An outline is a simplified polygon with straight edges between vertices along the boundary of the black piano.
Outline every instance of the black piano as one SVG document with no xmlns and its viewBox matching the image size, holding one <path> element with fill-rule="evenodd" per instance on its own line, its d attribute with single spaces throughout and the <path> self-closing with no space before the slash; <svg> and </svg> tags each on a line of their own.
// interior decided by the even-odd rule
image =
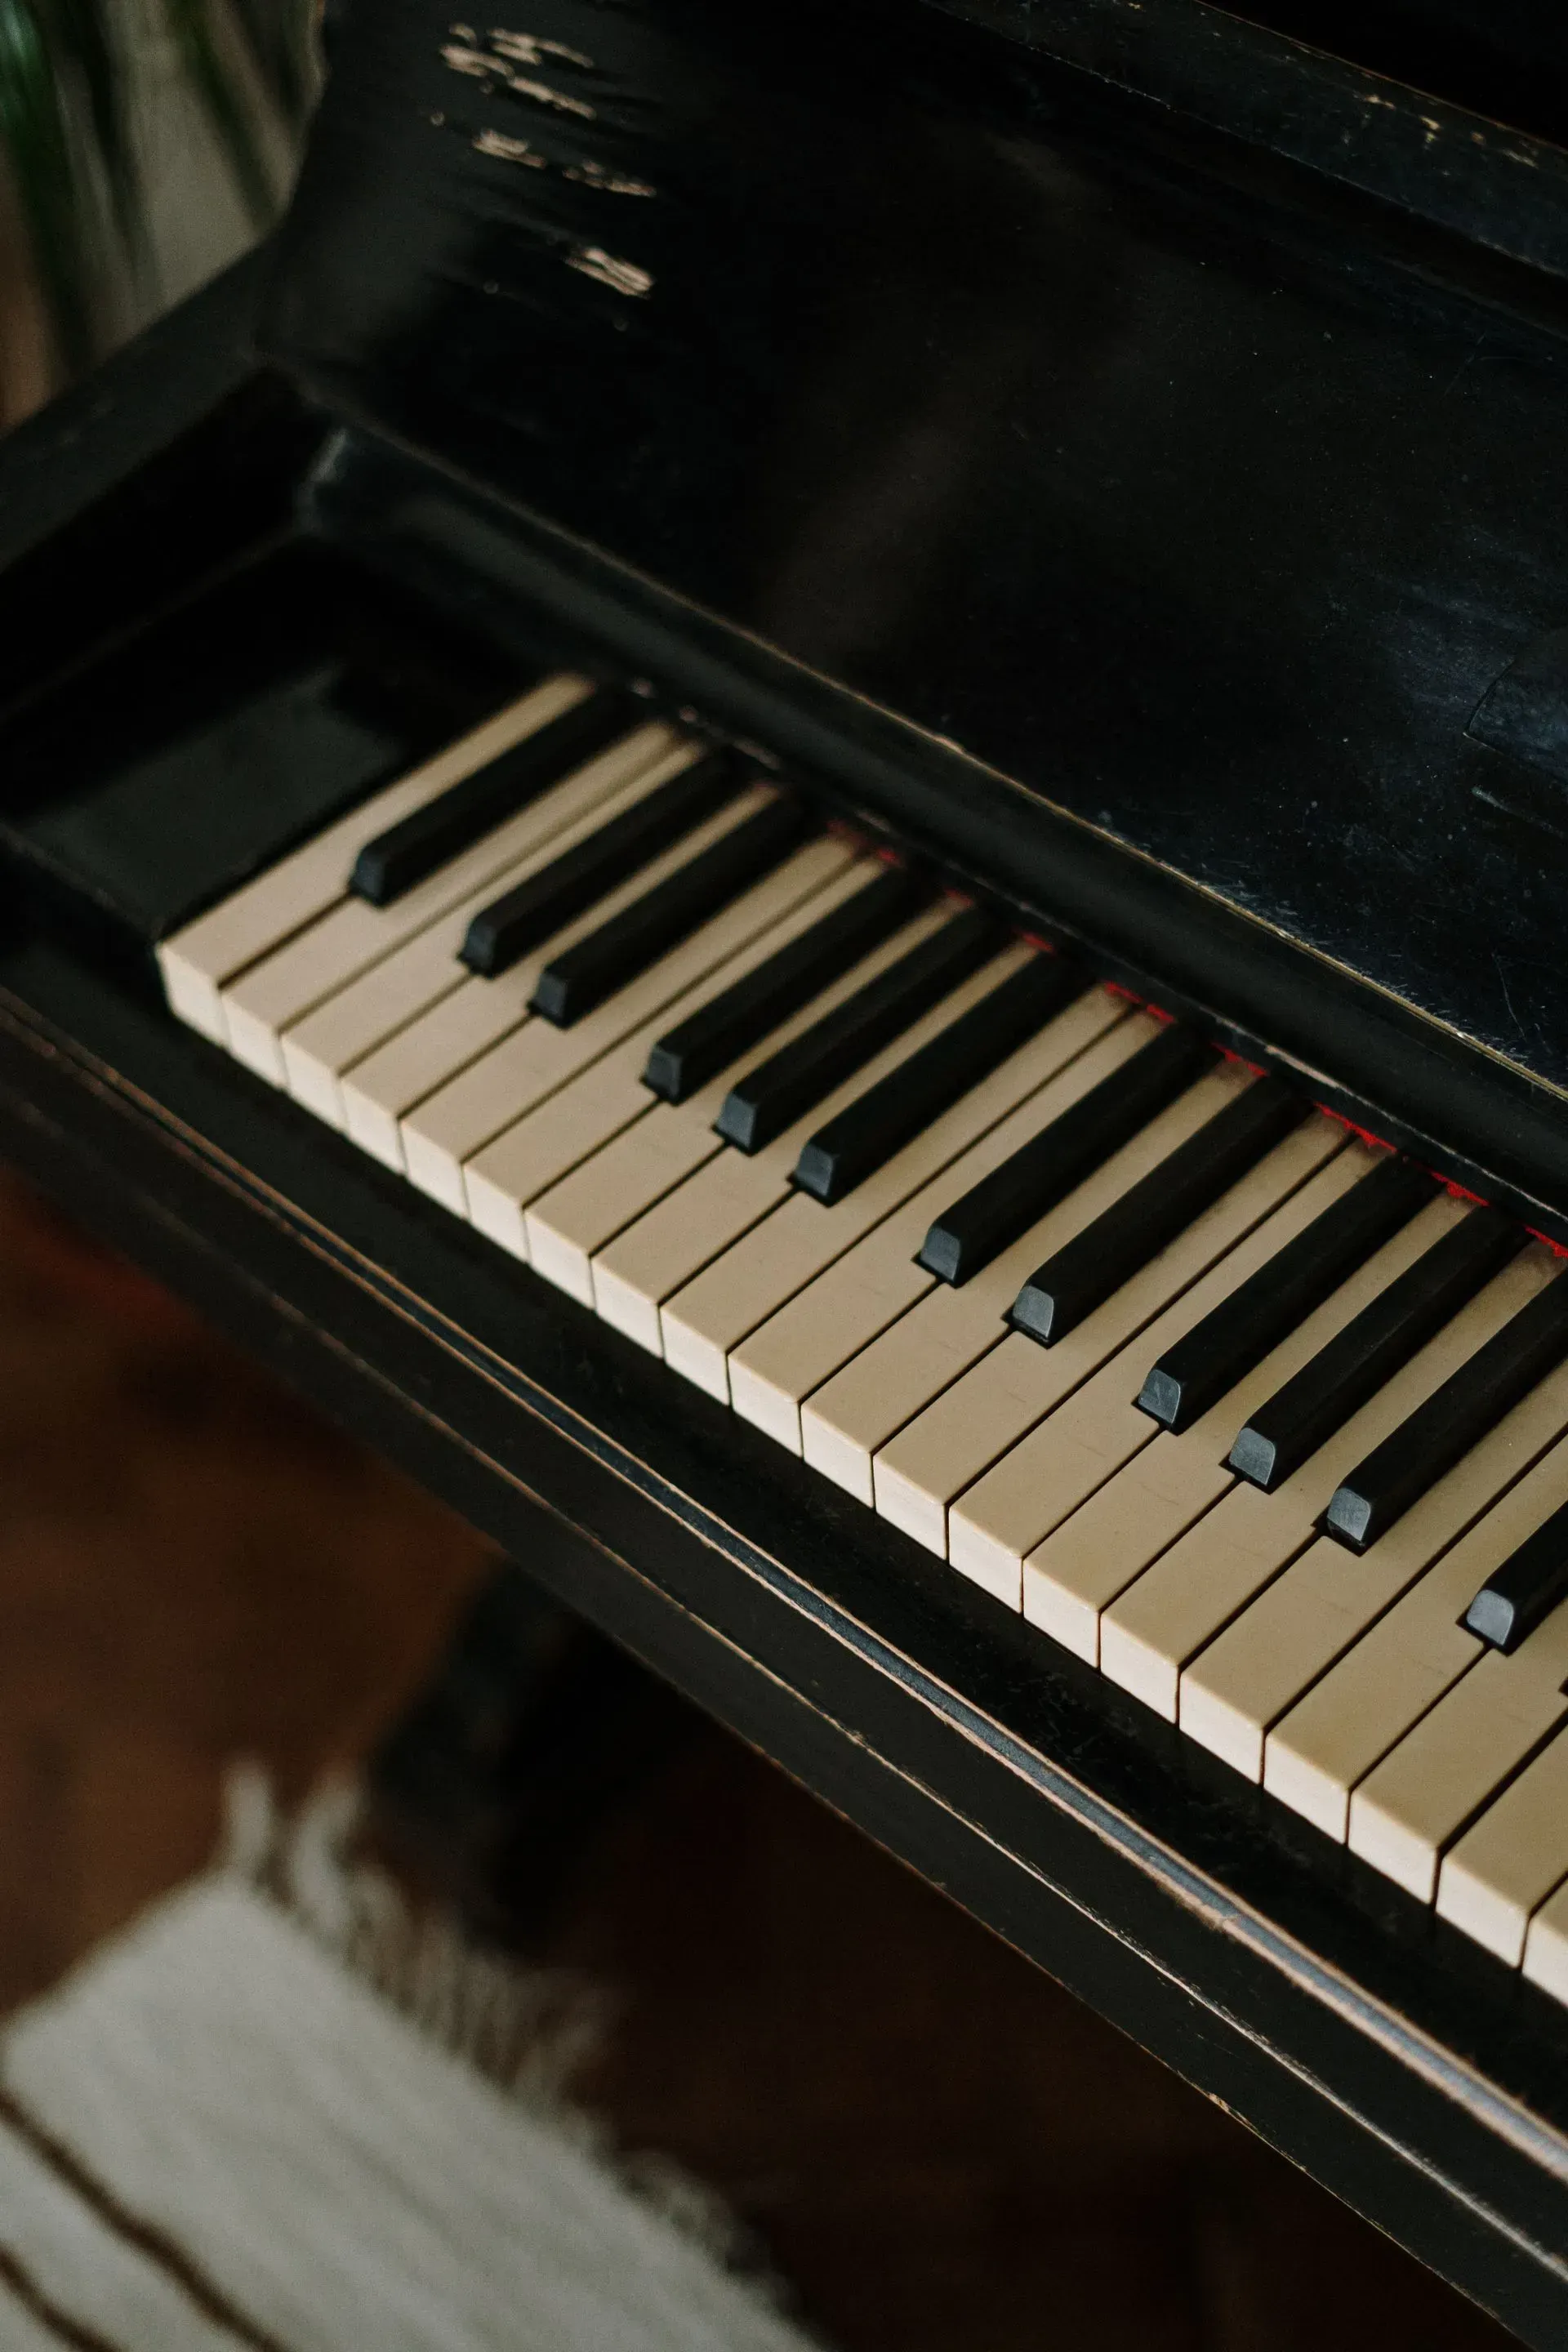
<svg viewBox="0 0 1568 2352">
<path fill-rule="evenodd" d="M 1237 16 L 1197 0 L 539 0 L 512 29 L 407 0 L 349 0 L 299 189 L 280 233 L 0 448 L 0 1147 L 52 1193 L 555 1584 L 561 1595 L 1542 2349 L 1568 2341 L 1568 153 L 1562 26 L 1526 2 L 1273 0 Z"/>
</svg>

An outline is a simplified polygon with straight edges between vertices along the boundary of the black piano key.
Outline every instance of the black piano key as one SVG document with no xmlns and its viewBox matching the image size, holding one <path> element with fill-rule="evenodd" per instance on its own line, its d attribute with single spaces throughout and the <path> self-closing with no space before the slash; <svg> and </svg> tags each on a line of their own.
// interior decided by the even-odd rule
<svg viewBox="0 0 1568 2352">
<path fill-rule="evenodd" d="M 847 1106 L 805 1144 L 792 1176 L 794 1184 L 828 1205 L 845 1197 L 1037 1034 L 1087 982 L 1062 957 L 1039 953 L 910 1058 Z"/>
<path fill-rule="evenodd" d="M 1436 1181 L 1406 1160 L 1389 1158 L 1352 1187 L 1173 1346 L 1152 1369 L 1137 1400 L 1139 1407 L 1176 1434 L 1190 1427 L 1279 1345 L 1436 1195 Z"/>
<path fill-rule="evenodd" d="M 620 689 L 601 688 L 361 847 L 350 880 L 351 890 L 377 907 L 389 905 L 552 786 L 602 751 L 631 724 L 640 707 Z"/>
<path fill-rule="evenodd" d="M 1480 1209 L 1474 1212 L 1425 1254 L 1251 1415 L 1230 1451 L 1228 1466 L 1267 1492 L 1277 1488 L 1388 1381 L 1524 1245 L 1523 1229 L 1499 1209 Z"/>
<path fill-rule="evenodd" d="M 469 923 L 459 958 L 474 972 L 493 978 L 510 968 L 531 947 L 568 923 L 715 811 L 738 788 L 734 767 L 729 752 L 715 750 L 655 789 L 476 914 Z"/>
<path fill-rule="evenodd" d="M 1130 1140 L 1218 1058 L 1198 1034 L 1173 1024 L 943 1213 L 928 1232 L 917 1260 L 928 1272 L 955 1286 L 967 1282 Z"/>
<path fill-rule="evenodd" d="M 554 959 L 541 974 L 530 1007 L 561 1027 L 573 1024 L 634 979 L 784 860 L 800 842 L 812 823 L 806 809 L 791 798 L 780 798 L 718 840 Z"/>
<path fill-rule="evenodd" d="M 1280 1141 L 1306 1114 L 1308 1103 L 1278 1079 L 1258 1080 L 1038 1268 L 1021 1289 L 1007 1318 L 1013 1327 L 1048 1347 L 1068 1335 Z"/>
<path fill-rule="evenodd" d="M 1558 1276 L 1427 1399 L 1342 1482 L 1331 1501 L 1324 1521 L 1325 1531 L 1351 1549 L 1363 1552 L 1376 1541 L 1568 1353 L 1568 1277 Z"/>
<path fill-rule="evenodd" d="M 744 1152 L 752 1153 L 765 1146 L 936 1004 L 1000 948 L 1006 935 L 994 919 L 973 908 L 953 919 L 737 1082 L 728 1094 L 715 1123 L 716 1131 Z"/>
<path fill-rule="evenodd" d="M 1568 1505 L 1563 1505 L 1490 1574 L 1467 1609 L 1460 1622 L 1493 1648 L 1511 1654 L 1568 1594 Z"/>
<path fill-rule="evenodd" d="M 907 867 L 887 869 L 696 1011 L 653 1045 L 642 1082 L 668 1103 L 683 1101 L 784 1021 L 801 1010 L 900 927 L 930 896 L 930 887 Z"/>
</svg>

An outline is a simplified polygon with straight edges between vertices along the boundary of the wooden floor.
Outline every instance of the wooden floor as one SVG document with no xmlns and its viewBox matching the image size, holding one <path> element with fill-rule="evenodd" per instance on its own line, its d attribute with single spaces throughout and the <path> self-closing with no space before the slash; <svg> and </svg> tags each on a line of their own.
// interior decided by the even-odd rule
<svg viewBox="0 0 1568 2352">
<path fill-rule="evenodd" d="M 623 1801 L 600 1811 L 533 1942 L 610 1990 L 616 2022 L 584 2090 L 626 2148 L 665 2150 L 726 2194 L 814 2322 L 846 2352 L 1499 2352 L 1509 2339 L 1194 2094 L 731 1738 L 675 1710 Z M 289 1795 L 332 1763 L 362 1758 L 420 1685 L 494 1559 L 470 1532 L 283 1395 L 163 1296 L 0 1181 L 0 1999 L 10 2005 L 44 1986 L 98 1937 L 201 1863 L 214 1841 L 222 1767 L 238 1754 L 262 1759 Z M 499 1902 L 527 1914 L 526 1861 L 515 1853 Z"/>
</svg>

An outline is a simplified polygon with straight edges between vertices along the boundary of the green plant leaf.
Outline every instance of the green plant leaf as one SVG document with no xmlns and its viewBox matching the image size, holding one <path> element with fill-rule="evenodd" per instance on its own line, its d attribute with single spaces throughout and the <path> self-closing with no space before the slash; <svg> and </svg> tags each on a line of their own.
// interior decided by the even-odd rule
<svg viewBox="0 0 1568 2352">
<path fill-rule="evenodd" d="M 41 290 L 49 311 L 62 362 L 73 372 L 89 363 L 95 351 L 91 295 L 95 257 L 82 201 L 58 76 L 42 27 L 29 0 L 0 0 L 0 134 L 6 150 Z"/>
</svg>

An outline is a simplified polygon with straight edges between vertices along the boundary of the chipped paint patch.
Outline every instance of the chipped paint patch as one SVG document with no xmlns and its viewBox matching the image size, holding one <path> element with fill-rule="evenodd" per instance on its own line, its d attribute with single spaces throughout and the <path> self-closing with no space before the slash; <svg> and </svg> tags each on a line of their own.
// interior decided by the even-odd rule
<svg viewBox="0 0 1568 2352">
<path fill-rule="evenodd" d="M 472 142 L 476 151 L 489 157 L 538 170 L 547 169 L 546 159 L 533 152 L 527 141 L 494 130 L 485 129 L 477 133 Z"/>
<path fill-rule="evenodd" d="M 611 255 L 599 247 L 578 247 L 566 258 L 569 267 L 620 293 L 637 297 L 647 297 L 655 282 L 651 274 L 636 264 Z"/>
</svg>

